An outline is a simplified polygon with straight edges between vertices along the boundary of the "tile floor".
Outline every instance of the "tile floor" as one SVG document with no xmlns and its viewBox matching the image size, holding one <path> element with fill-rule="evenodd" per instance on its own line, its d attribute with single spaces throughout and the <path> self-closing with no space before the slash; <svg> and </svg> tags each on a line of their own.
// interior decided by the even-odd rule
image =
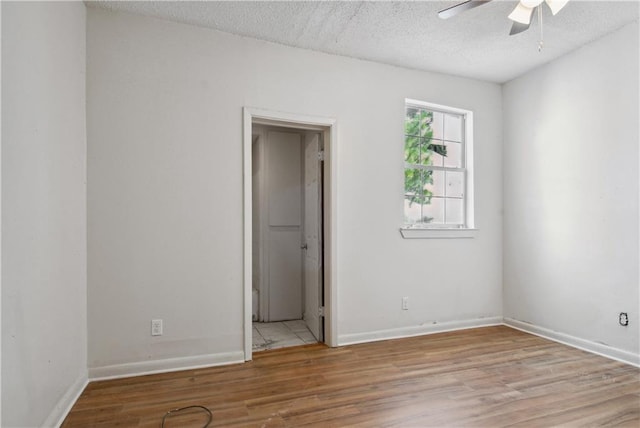
<svg viewBox="0 0 640 428">
<path fill-rule="evenodd" d="M 294 320 L 290 321 L 266 323 L 253 322 L 252 349 L 255 352 L 272 349 L 302 345 L 312 343 L 317 343 L 316 339 L 308 329 L 303 320 Z"/>
</svg>

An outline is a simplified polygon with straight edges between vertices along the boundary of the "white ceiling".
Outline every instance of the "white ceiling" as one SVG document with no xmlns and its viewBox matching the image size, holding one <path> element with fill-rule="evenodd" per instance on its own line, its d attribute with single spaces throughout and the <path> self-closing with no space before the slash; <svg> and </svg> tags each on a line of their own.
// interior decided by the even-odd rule
<svg viewBox="0 0 640 428">
<path fill-rule="evenodd" d="M 397 2 L 367 1 L 222 1 L 138 1 L 87 1 L 89 6 L 144 15 L 216 29 L 220 31 L 276 42 L 281 44 L 423 70 L 439 72 L 501 83 L 507 81 L 638 19 L 640 1 L 589 1 L 571 0 L 563 10 L 554 17 L 544 5 L 543 23 L 544 35 L 544 49 L 539 53 L 537 48 L 540 35 L 540 25 L 536 20 L 528 31 L 514 36 L 508 36 L 511 24 L 507 17 L 515 5 L 513 1 L 493 1 L 447 20 L 437 18 L 437 11 L 462 1 L 411 1 Z M 637 41 L 630 41 L 630 49 L 638 49 Z"/>
</svg>

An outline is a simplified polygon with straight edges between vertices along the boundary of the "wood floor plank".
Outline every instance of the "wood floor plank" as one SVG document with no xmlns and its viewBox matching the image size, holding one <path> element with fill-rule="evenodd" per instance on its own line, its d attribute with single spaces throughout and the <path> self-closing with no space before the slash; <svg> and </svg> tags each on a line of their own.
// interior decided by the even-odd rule
<svg viewBox="0 0 640 428">
<path fill-rule="evenodd" d="M 62 427 L 159 427 L 163 415 L 170 409 L 190 405 L 203 405 L 213 411 L 212 426 L 239 427 L 358 426 L 362 427 L 523 426 L 640 426 L 640 369 L 556 343 L 503 326 L 498 326 L 333 348 L 318 344 L 256 353 L 249 363 L 89 383 L 64 422 Z M 174 418 L 167 426 L 200 427 L 204 415 L 195 413 Z"/>
</svg>

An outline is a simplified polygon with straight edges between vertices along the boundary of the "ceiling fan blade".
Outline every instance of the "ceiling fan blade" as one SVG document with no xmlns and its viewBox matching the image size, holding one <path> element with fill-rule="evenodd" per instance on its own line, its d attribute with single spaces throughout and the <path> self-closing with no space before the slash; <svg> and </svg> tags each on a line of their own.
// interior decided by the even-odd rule
<svg viewBox="0 0 640 428">
<path fill-rule="evenodd" d="M 438 12 L 439 18 L 443 19 L 447 19 L 467 10 L 480 6 L 493 0 L 468 0 L 450 7 L 444 9 Z"/>
<path fill-rule="evenodd" d="M 528 24 L 524 24 L 517 22 L 513 22 L 509 35 L 515 35 L 520 33 L 526 30 L 530 27 L 530 23 Z"/>
</svg>

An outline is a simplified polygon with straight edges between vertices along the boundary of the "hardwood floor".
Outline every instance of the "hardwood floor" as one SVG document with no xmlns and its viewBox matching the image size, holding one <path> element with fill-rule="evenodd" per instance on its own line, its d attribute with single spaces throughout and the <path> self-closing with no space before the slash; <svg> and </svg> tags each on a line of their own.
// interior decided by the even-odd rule
<svg viewBox="0 0 640 428">
<path fill-rule="evenodd" d="M 163 415 L 170 409 L 191 405 L 203 405 L 213 411 L 212 426 L 296 427 L 306 425 L 329 427 L 358 426 L 362 427 L 535 426 L 640 426 L 640 369 L 562 345 L 503 326 L 498 326 L 349 346 L 331 349 L 319 344 L 254 353 L 254 361 L 242 364 L 90 383 L 70 412 L 62 427 L 142 426 L 159 428 Z M 166 427 L 201 426 L 208 418 L 204 412 L 188 411 L 167 419 Z"/>
</svg>

